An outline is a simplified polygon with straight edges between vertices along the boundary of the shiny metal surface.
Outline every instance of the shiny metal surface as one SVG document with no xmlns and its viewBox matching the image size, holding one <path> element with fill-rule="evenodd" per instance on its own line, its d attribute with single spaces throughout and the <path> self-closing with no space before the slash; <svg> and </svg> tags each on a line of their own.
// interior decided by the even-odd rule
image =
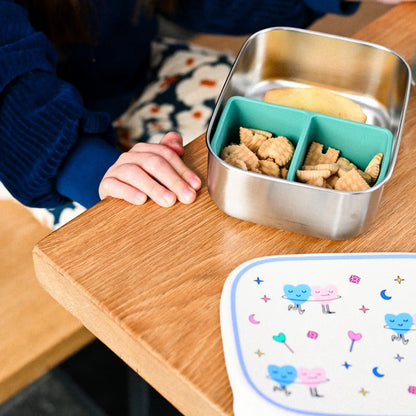
<svg viewBox="0 0 416 416">
<path fill-rule="evenodd" d="M 226 81 L 215 108 L 207 132 L 207 146 L 209 151 L 208 170 L 208 188 L 212 199 L 221 210 L 234 217 L 269 226 L 321 238 L 336 239 L 352 238 L 366 231 L 376 216 L 384 185 L 390 178 L 396 161 L 410 90 L 411 74 L 408 64 L 393 51 L 381 46 L 346 38 L 299 29 L 277 27 L 261 31 L 250 37 L 242 48 Z M 394 137 L 392 155 L 385 179 L 377 185 L 365 191 L 355 192 L 346 192 L 324 189 L 244 171 L 225 164 L 213 151 L 210 144 L 221 113 L 228 98 L 236 95 L 261 99 L 267 89 L 288 86 L 315 86 L 328 89 L 346 96 L 359 103 L 367 115 L 367 123 L 381 126 L 390 129 Z"/>
</svg>

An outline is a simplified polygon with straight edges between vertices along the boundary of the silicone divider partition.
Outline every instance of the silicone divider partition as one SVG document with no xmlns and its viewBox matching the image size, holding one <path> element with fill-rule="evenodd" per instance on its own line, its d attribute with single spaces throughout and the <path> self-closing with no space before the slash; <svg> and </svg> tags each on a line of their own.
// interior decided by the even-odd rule
<svg viewBox="0 0 416 416">
<path fill-rule="evenodd" d="M 363 170 L 377 153 L 383 153 L 383 158 L 377 183 L 381 182 L 385 177 L 391 156 L 393 136 L 390 130 L 377 126 L 365 124 L 312 112 L 265 102 L 246 97 L 234 96 L 227 101 L 222 113 L 211 143 L 214 153 L 219 156 L 223 148 L 232 143 L 239 143 L 239 126 L 269 131 L 277 136 L 281 135 L 287 137 L 296 148 L 291 162 L 286 180 L 294 182 L 296 170 L 301 167 L 310 143 L 314 141 L 324 144 L 324 152 L 330 147 L 340 150 L 341 154 Z"/>
</svg>

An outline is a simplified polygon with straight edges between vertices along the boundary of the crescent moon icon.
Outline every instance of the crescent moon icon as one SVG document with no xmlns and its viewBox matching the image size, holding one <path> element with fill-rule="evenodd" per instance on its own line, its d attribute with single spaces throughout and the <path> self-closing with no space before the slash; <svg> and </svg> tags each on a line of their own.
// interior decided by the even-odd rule
<svg viewBox="0 0 416 416">
<path fill-rule="evenodd" d="M 255 314 L 251 314 L 250 316 L 249 314 L 249 321 L 253 324 L 258 324 L 261 322 L 259 321 L 254 318 Z"/>
<path fill-rule="evenodd" d="M 375 376 L 380 378 L 384 377 L 384 374 L 382 374 L 378 371 L 378 367 L 374 367 L 372 371 Z"/>
<path fill-rule="evenodd" d="M 389 300 L 393 297 L 387 295 L 386 293 L 386 289 L 385 289 L 380 292 L 380 296 L 385 300 Z"/>
</svg>

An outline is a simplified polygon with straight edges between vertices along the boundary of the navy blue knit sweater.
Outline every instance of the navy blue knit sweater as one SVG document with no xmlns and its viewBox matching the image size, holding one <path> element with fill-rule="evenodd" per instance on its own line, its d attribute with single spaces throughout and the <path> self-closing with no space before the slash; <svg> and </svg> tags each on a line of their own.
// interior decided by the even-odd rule
<svg viewBox="0 0 416 416">
<path fill-rule="evenodd" d="M 110 123 L 127 105 L 133 94 L 137 94 L 144 86 L 149 56 L 149 46 L 157 31 L 156 21 L 142 13 L 139 22 L 134 23 L 130 19 L 135 0 L 99 0 L 98 41 L 95 46 L 79 46 L 67 51 L 64 60 L 58 62 L 58 54 L 45 35 L 32 29 L 23 6 L 12 0 L 0 0 L 0 179 L 12 195 L 25 205 L 52 208 L 74 200 L 89 208 L 99 201 L 98 186 L 106 170 L 117 160 L 119 153 L 115 147 L 115 138 Z M 350 14 L 357 9 L 358 3 L 341 3 L 337 0 L 258 0 L 254 2 L 245 0 L 187 0 L 188 5 L 173 18 L 188 29 L 201 32 L 231 34 L 249 34 L 266 27 L 275 26 L 305 27 L 327 12 Z"/>
</svg>

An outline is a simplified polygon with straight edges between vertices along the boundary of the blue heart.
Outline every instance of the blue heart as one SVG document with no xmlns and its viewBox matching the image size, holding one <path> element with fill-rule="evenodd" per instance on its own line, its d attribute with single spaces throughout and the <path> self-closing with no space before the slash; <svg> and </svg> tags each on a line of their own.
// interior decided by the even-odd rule
<svg viewBox="0 0 416 416">
<path fill-rule="evenodd" d="M 397 315 L 391 314 L 385 314 L 385 321 L 388 327 L 392 330 L 396 332 L 397 334 L 402 335 L 408 332 L 411 328 L 413 324 L 413 319 L 411 315 L 407 313 L 401 313 Z"/>
<path fill-rule="evenodd" d="M 284 286 L 284 293 L 287 299 L 298 305 L 300 305 L 306 302 L 309 298 L 311 294 L 311 289 L 308 285 L 304 284 L 300 284 L 296 286 L 289 284 L 288 284 Z"/>
<path fill-rule="evenodd" d="M 280 386 L 285 387 L 291 384 L 296 380 L 297 376 L 297 372 L 296 368 L 290 365 L 287 365 L 280 367 L 276 365 L 269 365 L 267 369 L 269 375 L 271 379 L 277 382 Z"/>
</svg>

